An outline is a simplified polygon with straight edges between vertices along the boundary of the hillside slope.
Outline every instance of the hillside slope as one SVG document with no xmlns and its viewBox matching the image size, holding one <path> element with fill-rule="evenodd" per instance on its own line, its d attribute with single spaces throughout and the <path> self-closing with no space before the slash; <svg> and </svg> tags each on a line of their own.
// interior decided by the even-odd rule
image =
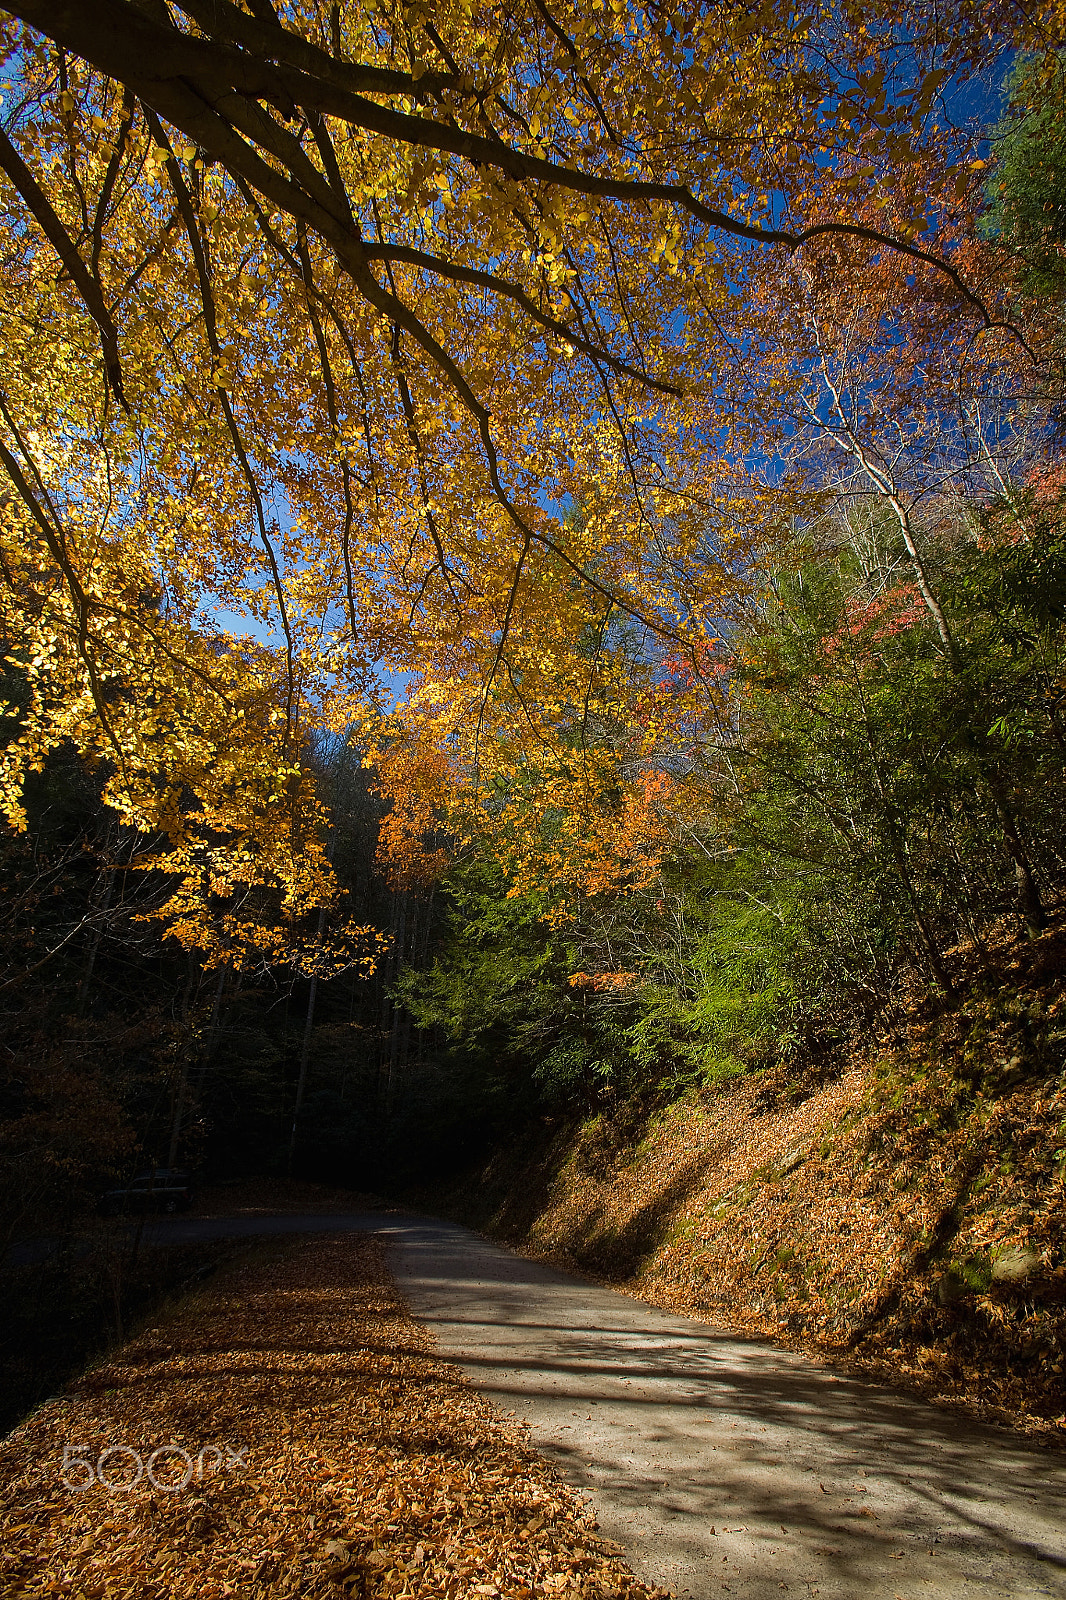
<svg viewBox="0 0 1066 1600">
<path fill-rule="evenodd" d="M 1066 935 L 1058 928 L 1031 942 L 1004 937 L 979 966 L 972 952 L 955 952 L 956 989 L 946 1006 L 911 997 L 891 1030 L 858 1042 L 834 1065 L 797 1077 L 780 1066 L 641 1114 L 632 1106 L 612 1106 L 589 1121 L 547 1126 L 496 1152 L 487 1164 L 421 1199 L 520 1248 L 576 1266 L 660 1305 L 803 1345 L 865 1367 L 943 1401 L 1066 1439 L 1066 1050 Z"/>
</svg>

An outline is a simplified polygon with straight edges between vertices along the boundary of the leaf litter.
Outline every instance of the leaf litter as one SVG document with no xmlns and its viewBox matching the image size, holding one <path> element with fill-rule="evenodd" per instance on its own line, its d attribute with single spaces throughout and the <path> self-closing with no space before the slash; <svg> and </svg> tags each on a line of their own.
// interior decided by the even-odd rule
<svg viewBox="0 0 1066 1600">
<path fill-rule="evenodd" d="M 0 1592 L 12 1596 L 68 1596 L 73 1600 L 252 1600 L 293 1595 L 315 1600 L 410 1600 L 419 1596 L 587 1596 L 591 1600 L 665 1600 L 665 1591 L 648 1587 L 625 1565 L 620 1548 L 599 1537 L 586 1501 L 523 1441 L 519 1428 L 478 1395 L 458 1368 L 435 1357 L 428 1332 L 413 1321 L 394 1288 L 380 1241 L 361 1235 L 308 1238 L 232 1268 L 213 1289 L 201 1292 L 39 1409 L 0 1444 Z"/>
</svg>

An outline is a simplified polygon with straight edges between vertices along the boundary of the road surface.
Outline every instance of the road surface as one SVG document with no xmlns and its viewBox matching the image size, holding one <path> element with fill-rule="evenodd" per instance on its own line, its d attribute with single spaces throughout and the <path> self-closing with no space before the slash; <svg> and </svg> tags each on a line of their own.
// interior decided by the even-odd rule
<svg viewBox="0 0 1066 1600">
<path fill-rule="evenodd" d="M 779 1600 L 785 1593 L 837 1600 L 1015 1600 L 1029 1596 L 1066 1597 L 1066 1451 L 1036 1449 L 1004 1430 L 984 1428 L 875 1385 L 835 1374 L 798 1354 L 667 1313 L 569 1274 L 531 1263 L 451 1223 L 400 1213 L 185 1219 L 152 1224 L 152 1237 L 176 1242 L 222 1235 L 364 1229 L 388 1238 L 397 1282 L 416 1316 L 432 1329 L 441 1355 L 459 1364 L 482 1394 L 529 1425 L 529 1440 L 592 1498 L 602 1531 L 622 1545 L 632 1566 L 644 1578 L 692 1599 Z"/>
</svg>

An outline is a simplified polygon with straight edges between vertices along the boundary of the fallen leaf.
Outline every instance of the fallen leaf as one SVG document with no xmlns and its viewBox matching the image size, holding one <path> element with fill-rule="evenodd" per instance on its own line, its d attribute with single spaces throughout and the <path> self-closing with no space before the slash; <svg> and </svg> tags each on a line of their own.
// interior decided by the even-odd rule
<svg viewBox="0 0 1066 1600">
<path fill-rule="evenodd" d="M 170 1354 L 153 1369 L 150 1383 L 122 1349 L 70 1397 L 47 1403 L 0 1447 L 0 1552 L 34 1537 L 34 1593 L 102 1600 L 236 1600 L 236 1595 L 313 1594 L 309 1558 L 328 1581 L 362 1570 L 367 1600 L 438 1600 L 445 1591 L 531 1600 L 532 1595 L 581 1591 L 597 1600 L 666 1600 L 663 1593 L 639 1582 L 612 1541 L 593 1539 L 585 1503 L 453 1366 L 434 1357 L 429 1337 L 396 1297 L 378 1241 L 351 1236 L 302 1239 L 272 1265 L 240 1263 L 218 1279 L 206 1302 L 177 1311 L 167 1326 Z M 222 1419 L 242 1464 L 207 1476 L 195 1496 L 160 1498 L 144 1485 L 115 1500 L 68 1493 L 55 1470 L 55 1437 L 74 1433 L 94 1454 L 121 1439 L 148 1451 L 162 1441 L 197 1456 Z"/>
</svg>

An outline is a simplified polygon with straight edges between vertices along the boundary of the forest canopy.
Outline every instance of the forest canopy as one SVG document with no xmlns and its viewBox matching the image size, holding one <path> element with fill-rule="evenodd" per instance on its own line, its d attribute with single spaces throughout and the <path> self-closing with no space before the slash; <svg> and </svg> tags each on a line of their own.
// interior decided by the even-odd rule
<svg viewBox="0 0 1066 1600">
<path fill-rule="evenodd" d="M 329 965 L 317 911 L 335 902 L 326 818 L 310 758 L 315 738 L 358 738 L 391 805 L 381 847 L 396 882 L 427 881 L 475 835 L 507 867 L 516 894 L 550 881 L 586 895 L 649 883 L 694 812 L 723 790 L 719 752 L 738 727 L 729 643 L 797 542 L 856 512 L 881 530 L 887 580 L 867 604 L 926 619 L 935 656 L 972 716 L 966 650 L 937 586 L 928 541 L 948 516 L 1046 482 L 1061 352 L 1058 302 L 1027 292 L 1024 240 L 982 223 L 991 163 L 988 118 L 957 114 L 1018 49 L 1052 73 L 1063 19 L 996 5 L 931 6 L 566 4 L 321 4 L 316 0 L 22 0 L 3 20 L 0 613 L 18 726 L 2 757 L 4 811 L 20 827 L 24 778 L 65 745 L 101 768 L 107 802 L 152 848 L 140 859 L 169 875 L 164 927 L 213 961 L 243 952 Z M 971 750 L 1031 921 L 1043 915 L 1030 855 L 999 768 Z M 373 963 L 373 935 L 334 919 L 336 960 L 356 945 Z"/>
</svg>

